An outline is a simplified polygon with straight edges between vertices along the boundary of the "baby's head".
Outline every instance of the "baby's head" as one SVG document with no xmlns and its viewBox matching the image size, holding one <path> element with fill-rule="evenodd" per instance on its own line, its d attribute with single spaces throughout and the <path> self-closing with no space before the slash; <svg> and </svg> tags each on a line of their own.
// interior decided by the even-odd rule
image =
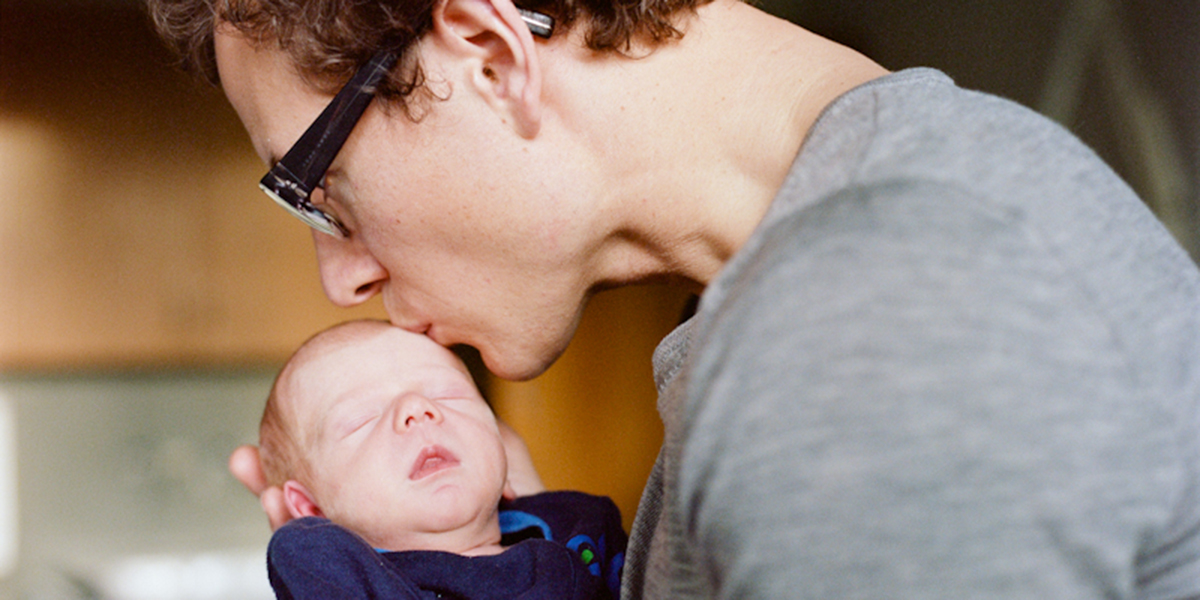
<svg viewBox="0 0 1200 600">
<path fill-rule="evenodd" d="M 507 485 L 507 463 L 496 419 L 456 355 L 429 339 L 379 321 L 353 321 L 321 332 L 302 345 L 280 372 L 271 391 L 260 429 L 260 456 L 269 482 L 282 488 L 291 516 L 323 516 L 363 536 L 374 547 L 391 550 L 439 550 L 467 554 L 499 540 L 498 505 L 502 495 L 511 495 Z"/>
</svg>

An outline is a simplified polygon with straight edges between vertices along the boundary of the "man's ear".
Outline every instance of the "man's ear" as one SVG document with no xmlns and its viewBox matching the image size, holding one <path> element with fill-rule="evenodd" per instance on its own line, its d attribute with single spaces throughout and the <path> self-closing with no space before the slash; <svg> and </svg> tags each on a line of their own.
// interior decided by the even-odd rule
<svg viewBox="0 0 1200 600">
<path fill-rule="evenodd" d="M 452 55 L 462 59 L 469 70 L 469 81 L 487 102 L 515 127 L 518 134 L 528 139 L 536 136 L 541 123 L 541 86 L 540 63 L 533 36 L 511 0 L 442 0 L 434 9 L 432 34 Z"/>
<path fill-rule="evenodd" d="M 309 516 L 323 517 L 324 515 L 311 494 L 304 485 L 294 480 L 287 480 L 283 486 L 283 491 L 285 503 L 292 518 L 299 518 Z"/>
</svg>

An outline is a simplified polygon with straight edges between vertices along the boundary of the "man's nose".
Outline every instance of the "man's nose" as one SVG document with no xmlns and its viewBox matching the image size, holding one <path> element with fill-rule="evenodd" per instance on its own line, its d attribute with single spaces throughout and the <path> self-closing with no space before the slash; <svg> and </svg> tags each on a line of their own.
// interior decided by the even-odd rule
<svg viewBox="0 0 1200 600">
<path fill-rule="evenodd" d="M 393 427 L 396 432 L 403 433 L 419 425 L 440 423 L 442 419 L 442 414 L 436 403 L 430 400 L 421 394 L 413 393 L 408 393 L 397 399 L 395 405 L 395 411 L 393 417 Z"/>
<path fill-rule="evenodd" d="M 339 239 L 313 230 L 313 238 L 324 292 L 332 303 L 340 307 L 351 307 L 362 303 L 381 291 L 384 283 L 388 278 L 388 273 L 384 268 L 357 238 Z"/>
</svg>

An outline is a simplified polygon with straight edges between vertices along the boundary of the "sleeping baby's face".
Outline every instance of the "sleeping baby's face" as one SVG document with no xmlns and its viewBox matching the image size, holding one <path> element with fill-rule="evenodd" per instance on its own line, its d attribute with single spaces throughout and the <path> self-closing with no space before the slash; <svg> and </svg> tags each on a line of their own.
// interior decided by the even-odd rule
<svg viewBox="0 0 1200 600">
<path fill-rule="evenodd" d="M 468 372 L 454 354 L 425 337 L 383 324 L 370 324 L 354 340 L 319 349 L 285 373 L 283 396 L 289 399 L 293 420 L 310 466 L 311 498 L 320 514 L 358 533 L 377 548 L 393 550 L 425 549 L 464 552 L 464 540 L 476 540 L 481 533 L 498 537 L 497 507 L 506 483 L 507 465 L 496 419 L 474 384 Z"/>
</svg>

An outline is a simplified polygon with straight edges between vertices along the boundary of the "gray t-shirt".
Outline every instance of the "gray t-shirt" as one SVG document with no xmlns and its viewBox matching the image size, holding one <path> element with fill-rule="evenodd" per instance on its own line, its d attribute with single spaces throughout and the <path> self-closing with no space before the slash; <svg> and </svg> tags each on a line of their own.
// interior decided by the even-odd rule
<svg viewBox="0 0 1200 600">
<path fill-rule="evenodd" d="M 762 224 L 704 293 L 697 315 L 662 342 L 654 358 L 666 439 L 634 523 L 625 569 L 623 600 L 711 598 L 1038 598 L 1200 598 L 1200 276 L 1194 264 L 1126 185 L 1068 132 L 1015 103 L 958 88 L 940 72 L 922 69 L 896 73 L 852 90 L 825 109 Z"/>
</svg>

